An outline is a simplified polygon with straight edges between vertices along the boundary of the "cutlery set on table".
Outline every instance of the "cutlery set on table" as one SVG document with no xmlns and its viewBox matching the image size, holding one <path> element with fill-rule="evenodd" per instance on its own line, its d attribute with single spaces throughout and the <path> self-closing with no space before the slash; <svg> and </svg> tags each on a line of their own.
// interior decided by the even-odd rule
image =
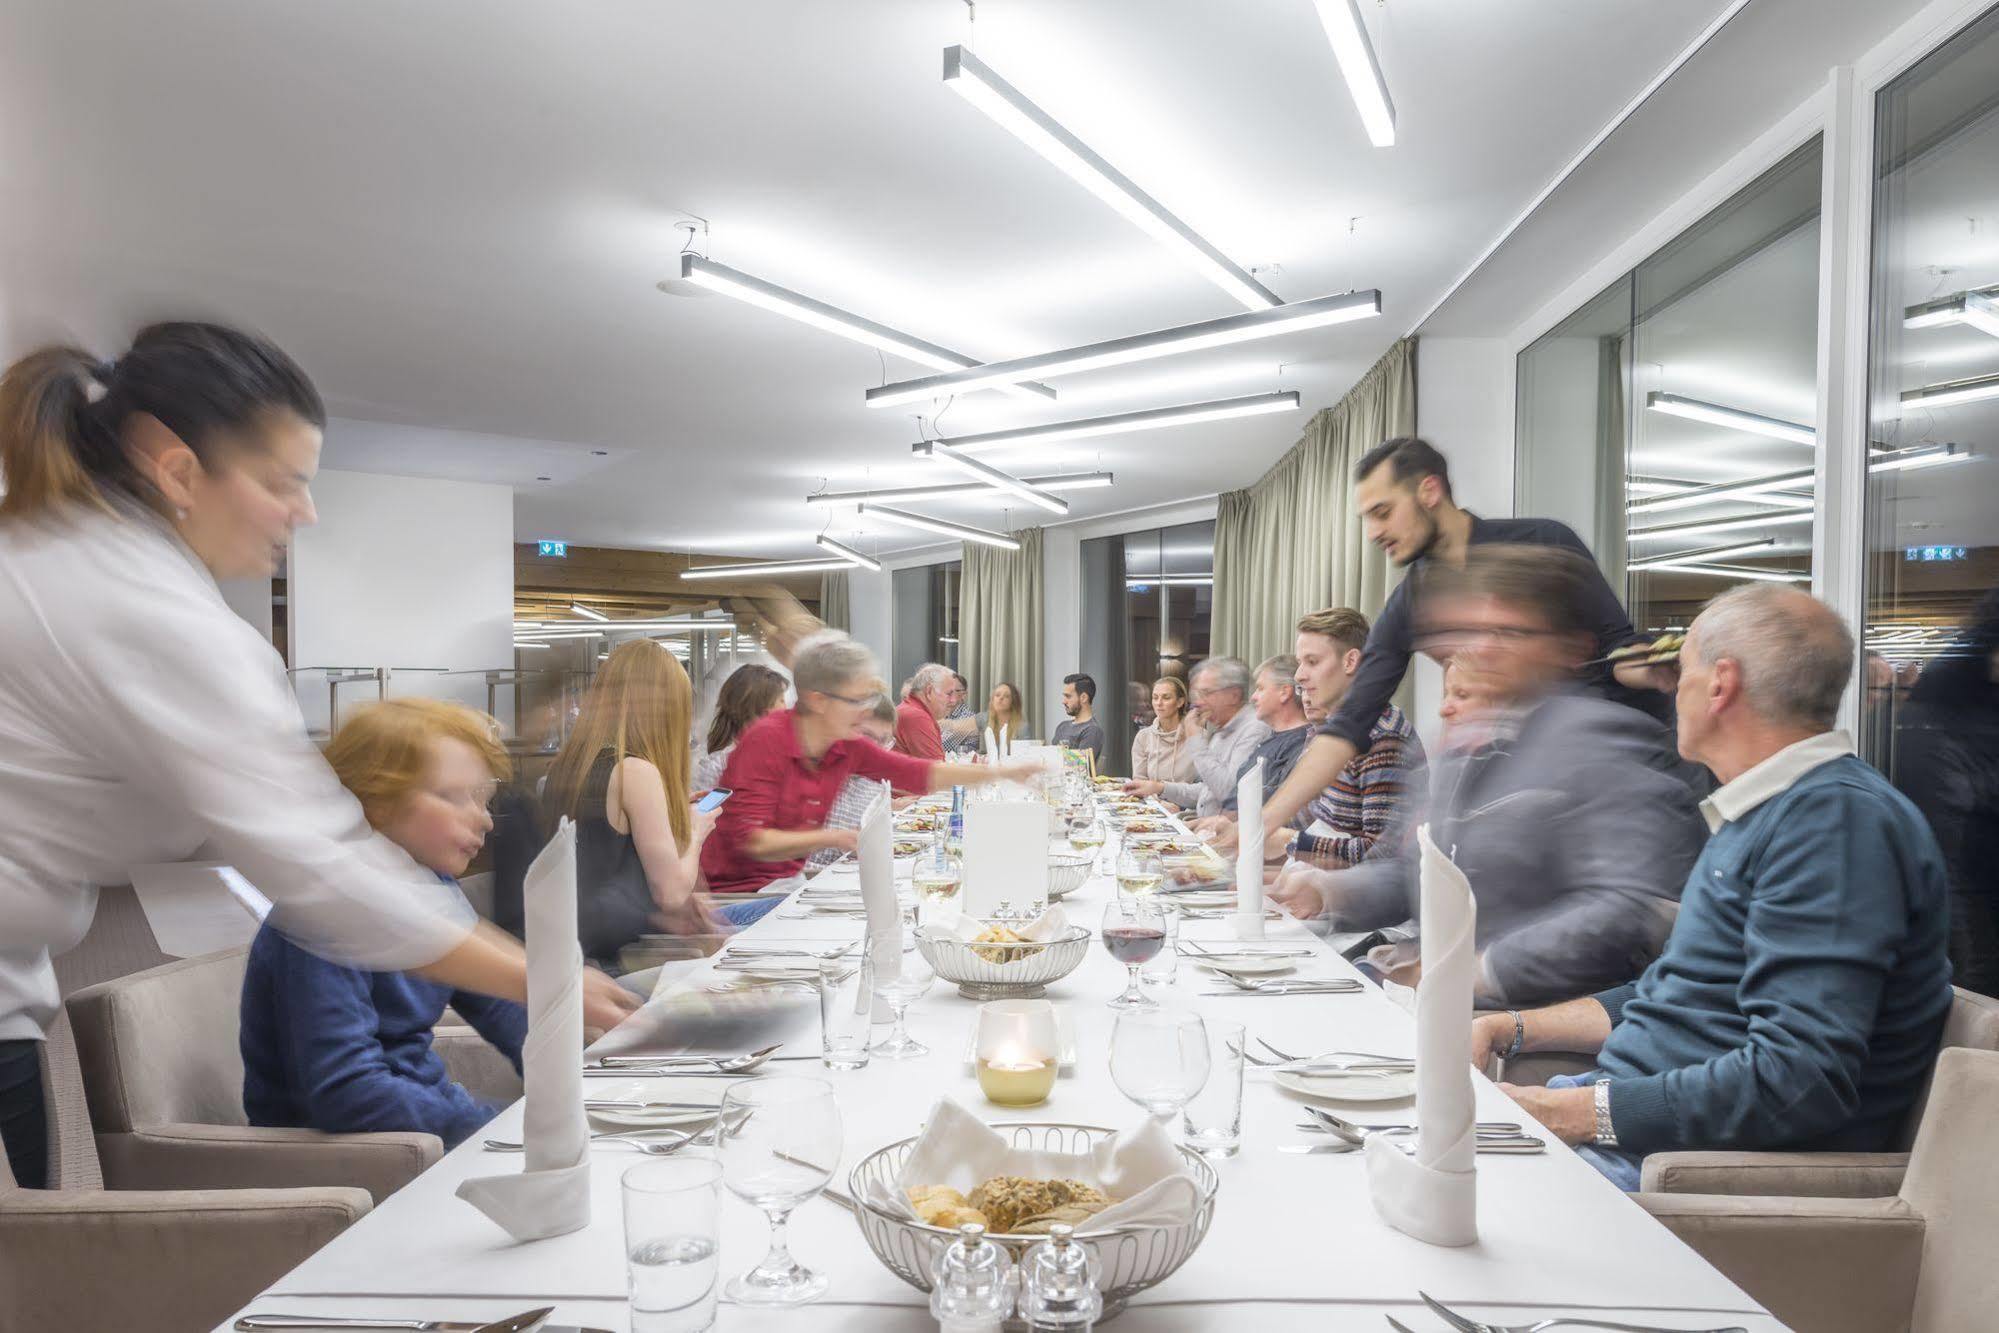
<svg viewBox="0 0 1999 1333">
<path fill-rule="evenodd" d="M 232 1327 L 240 1333 L 272 1333 L 279 1330 L 321 1330 L 327 1333 L 344 1333 L 348 1330 L 408 1330 L 414 1333 L 610 1333 L 600 1328 L 546 1323 L 554 1307 L 540 1307 L 492 1321 L 461 1321 L 430 1319 L 367 1318 L 305 1315 L 253 1314 L 238 1319 Z"/>
<path fill-rule="evenodd" d="M 1609 1330 L 1613 1333 L 1747 1333 L 1741 1326 L 1700 1329 L 1684 1326 L 1642 1325 L 1580 1317 L 1550 1317 L 1522 1324 L 1503 1325 L 1479 1322 L 1457 1313 L 1425 1293 L 1417 1292 L 1420 1299 L 1456 1333 L 1541 1333 L 1545 1330 L 1571 1328 Z M 1389 1325 L 1399 1333 L 1416 1333 L 1393 1316 L 1385 1316 Z"/>
</svg>

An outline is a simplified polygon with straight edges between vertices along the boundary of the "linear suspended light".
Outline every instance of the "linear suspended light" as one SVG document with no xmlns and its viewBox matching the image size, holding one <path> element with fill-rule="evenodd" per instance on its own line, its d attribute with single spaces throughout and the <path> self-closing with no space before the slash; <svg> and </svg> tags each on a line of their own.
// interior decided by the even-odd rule
<svg viewBox="0 0 1999 1333">
<path fill-rule="evenodd" d="M 1631 572 L 1639 572 L 1673 563 L 1696 562 L 1709 562 L 1773 551 L 1777 543 L 1775 537 L 1653 557 L 1629 561 L 1626 569 Z"/>
<path fill-rule="evenodd" d="M 954 45 L 943 52 L 943 80 L 950 88 L 1172 252 L 1184 262 L 1251 311 L 1281 306 L 1283 300 L 1230 260 L 963 47 Z"/>
<path fill-rule="evenodd" d="M 947 446 L 936 442 L 923 442 L 913 446 L 914 453 L 946 464 L 977 478 L 990 487 L 1010 493 L 1023 500 L 1054 513 L 1067 514 L 1071 508 L 1068 502 L 1007 473 L 971 457 L 960 455 Z"/>
<path fill-rule="evenodd" d="M 1627 541 L 1670 540 L 1685 536 L 1810 522 L 1814 518 L 1811 509 L 1788 512 L 1769 513 L 1722 519 L 1706 520 L 1633 530 L 1627 533 Z"/>
<path fill-rule="evenodd" d="M 764 281 L 692 253 L 681 255 L 681 276 L 684 280 L 795 320 L 902 357 L 923 366 L 942 371 L 964 369 L 982 364 L 972 358 Z M 1021 382 L 1009 382 L 981 387 L 995 387 L 1015 395 L 1052 400 L 1057 392 L 1045 385 Z"/>
<path fill-rule="evenodd" d="M 1802 571 L 1764 569 L 1736 565 L 1689 562 L 1671 562 L 1656 566 L 1655 570 L 1705 575 L 1720 578 L 1772 582 L 1810 582 L 1811 574 Z"/>
<path fill-rule="evenodd" d="M 990 494 L 993 488 L 982 482 L 964 482 L 867 491 L 821 492 L 806 496 L 806 503 L 813 505 L 850 505 L 869 500 L 897 502 L 902 501 Z M 1106 470 L 1080 473 L 1022 477 L 1022 483 L 1048 490 L 1066 490 L 1109 487 L 1114 483 L 1114 473 Z"/>
<path fill-rule="evenodd" d="M 514 640 L 513 647 L 518 650 L 520 649 L 543 648 L 551 646 L 549 643 L 528 641 Z"/>
<path fill-rule="evenodd" d="M 1371 143 L 1377 147 L 1390 147 L 1395 143 L 1395 113 L 1380 67 L 1355 0 L 1316 0 L 1320 19 Z"/>
<path fill-rule="evenodd" d="M 822 533 L 814 539 L 820 548 L 847 561 L 854 566 L 873 572 L 879 572 L 882 567 L 879 561 Z"/>
<path fill-rule="evenodd" d="M 1999 285 L 1966 290 L 1950 297 L 1906 307 L 1904 328 L 1911 329 L 1957 324 L 1966 324 L 1999 338 Z"/>
<path fill-rule="evenodd" d="M 601 612 L 587 606 L 572 602 L 569 607 L 570 612 L 579 617 L 594 621 L 608 621 L 610 617 Z"/>
<path fill-rule="evenodd" d="M 538 642 L 551 642 L 565 640 L 575 640 L 594 639 L 602 637 L 606 631 L 562 630 L 515 630 L 516 641 L 532 640 Z"/>
<path fill-rule="evenodd" d="M 1126 583 L 1128 587 L 1173 586 L 1212 586 L 1215 577 L 1211 574 L 1183 575 L 1148 576 L 1137 575 L 1127 576 Z"/>
<path fill-rule="evenodd" d="M 1816 444 L 1816 432 L 1811 426 L 1660 391 L 1648 392 L 1646 405 L 1648 409 L 1684 418 L 1727 427 L 1808 446 Z"/>
<path fill-rule="evenodd" d="M 1941 444 L 1915 447 L 1903 450 L 1874 452 L 1871 456 L 1868 471 L 1872 473 L 1920 469 L 1969 461 L 1974 455 L 1968 452 L 1960 452 L 1956 444 Z"/>
<path fill-rule="evenodd" d="M 1020 544 L 1017 539 L 1007 535 L 870 502 L 862 502 L 857 507 L 860 512 L 871 514 L 895 524 L 960 538 L 964 540 L 1008 550 L 1020 550 Z"/>
<path fill-rule="evenodd" d="M 1633 501 L 1627 505 L 1627 514 L 1656 513 L 1727 500 L 1745 500 L 1772 505 L 1779 508 L 1811 508 L 1813 501 L 1809 495 L 1792 495 L 1777 493 L 1799 485 L 1812 485 L 1814 470 L 1804 469 L 1740 481 L 1700 486 L 1674 494 L 1659 495 Z"/>
<path fill-rule="evenodd" d="M 517 623 L 514 632 L 521 638 L 545 639 L 554 638 L 593 638 L 615 633 L 639 632 L 650 633 L 662 631 L 725 632 L 733 629 L 733 621 L 689 618 L 650 618 L 606 622 L 601 628 L 588 630 L 525 626 Z"/>
<path fill-rule="evenodd" d="M 1149 409 L 1066 422 L 1060 422 L 944 439 L 940 441 L 961 453 L 983 452 L 1028 443 L 1043 443 L 1139 431 L 1216 420 L 1297 410 L 1301 401 L 1298 391 L 1280 391 L 1226 399 Z"/>
<path fill-rule="evenodd" d="M 1216 319 L 868 389 L 864 398 L 870 408 L 970 391 L 1039 376 L 1053 377 L 1261 339 L 1376 316 L 1382 307 L 1379 290 L 1371 290 L 1328 296 Z"/>
<path fill-rule="evenodd" d="M 1999 374 L 1989 374 L 1931 385 L 1903 392 L 1899 398 L 1904 406 L 1938 407 L 1989 399 L 1999 398 Z"/>
<path fill-rule="evenodd" d="M 844 558 L 810 558 L 796 560 L 756 562 L 714 566 L 691 567 L 682 571 L 680 577 L 689 580 L 719 579 L 820 571 L 852 568 L 852 562 Z"/>
</svg>

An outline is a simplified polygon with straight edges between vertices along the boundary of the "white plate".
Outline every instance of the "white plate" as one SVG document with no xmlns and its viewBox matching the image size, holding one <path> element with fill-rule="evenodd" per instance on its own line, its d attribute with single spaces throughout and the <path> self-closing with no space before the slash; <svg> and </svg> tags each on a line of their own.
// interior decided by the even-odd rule
<svg viewBox="0 0 1999 1333">
<path fill-rule="evenodd" d="M 1415 1096 L 1416 1080 L 1414 1073 L 1368 1074 L 1303 1074 L 1281 1072 L 1274 1074 L 1274 1081 L 1283 1088 L 1311 1099 L 1344 1102 L 1383 1102 L 1404 1100 Z"/>
<path fill-rule="evenodd" d="M 1295 963 L 1288 958 L 1272 956 L 1230 956 L 1217 959 L 1204 958 L 1196 954 L 1182 953 L 1181 957 L 1210 970 L 1246 976 L 1258 976 L 1275 975 L 1295 971 Z"/>
<path fill-rule="evenodd" d="M 642 1129 L 683 1127 L 706 1123 L 714 1119 L 714 1110 L 679 1110 L 658 1108 L 654 1109 L 588 1110 L 591 1121 L 614 1127 Z M 590 1100 L 669 1101 L 701 1101 L 700 1092 L 714 1092 L 712 1084 L 696 1092 L 687 1085 L 676 1085 L 660 1079 L 616 1085 L 605 1091 L 590 1090 Z"/>
</svg>

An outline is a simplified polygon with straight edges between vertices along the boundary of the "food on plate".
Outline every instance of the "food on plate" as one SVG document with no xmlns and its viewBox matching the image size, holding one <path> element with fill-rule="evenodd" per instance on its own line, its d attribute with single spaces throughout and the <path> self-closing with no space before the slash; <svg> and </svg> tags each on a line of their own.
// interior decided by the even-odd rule
<svg viewBox="0 0 1999 1333">
<path fill-rule="evenodd" d="M 1206 857 L 1212 854 L 1208 844 L 1173 841 L 1160 845 L 1157 849 L 1161 856 L 1172 858 L 1185 858 Z"/>
<path fill-rule="evenodd" d="M 921 852 L 924 845 L 920 842 L 909 840 L 896 840 L 892 846 L 892 855 L 898 858 L 915 856 Z"/>
<path fill-rule="evenodd" d="M 1136 819 L 1127 822 L 1124 827 L 1125 833 L 1163 833 L 1167 831 L 1165 826 L 1157 821 L 1145 819 Z"/>
<path fill-rule="evenodd" d="M 1001 966 L 1034 954 L 1039 946 L 1031 945 L 1024 936 L 1003 925 L 988 925 L 973 938 L 973 952 L 986 962 Z M 1019 945 L 1025 947 L 1005 947 L 1010 945 Z"/>
<path fill-rule="evenodd" d="M 1605 660 L 1616 663 L 1636 663 L 1644 665 L 1653 665 L 1676 661 L 1687 637 L 1682 633 L 1667 633 L 1648 643 L 1642 642 L 1627 645 L 1608 654 Z"/>
<path fill-rule="evenodd" d="M 937 817 L 933 813 L 923 812 L 909 812 L 896 817 L 895 826 L 898 831 L 908 832 L 915 831 L 934 831 L 938 825 Z"/>
<path fill-rule="evenodd" d="M 955 1189 L 944 1186 L 920 1186 L 907 1191 L 913 1210 L 921 1221 L 929 1225 L 955 1230 L 968 1222 L 990 1227 L 987 1216 L 971 1206 L 965 1196 Z"/>
</svg>

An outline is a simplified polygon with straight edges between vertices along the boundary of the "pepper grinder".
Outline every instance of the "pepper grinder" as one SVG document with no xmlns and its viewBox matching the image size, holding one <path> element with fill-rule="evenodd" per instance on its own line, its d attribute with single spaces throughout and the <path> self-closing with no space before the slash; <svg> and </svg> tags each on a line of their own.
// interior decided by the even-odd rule
<svg viewBox="0 0 1999 1333">
<path fill-rule="evenodd" d="M 930 1310 L 939 1322 L 940 1333 L 1001 1333 L 1003 1322 L 1014 1306 L 1015 1276 L 1006 1251 L 986 1239 L 982 1223 L 966 1223 L 959 1228 L 959 1237 L 939 1255 L 934 1268 Z"/>
<path fill-rule="evenodd" d="M 1050 1226 L 1049 1239 L 1031 1250 L 1022 1263 L 1019 1314 L 1033 1333 L 1090 1333 L 1104 1306 L 1098 1287 L 1098 1266 L 1088 1249 L 1073 1239 L 1073 1227 L 1062 1223 Z"/>
</svg>

